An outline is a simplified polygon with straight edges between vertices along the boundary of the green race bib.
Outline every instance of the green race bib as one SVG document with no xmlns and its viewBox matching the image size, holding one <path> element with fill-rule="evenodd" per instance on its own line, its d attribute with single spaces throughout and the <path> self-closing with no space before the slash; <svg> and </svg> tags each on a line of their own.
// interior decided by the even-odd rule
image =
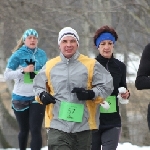
<svg viewBox="0 0 150 150">
<path fill-rule="evenodd" d="M 108 110 L 104 109 L 101 105 L 100 108 L 100 113 L 112 113 L 117 112 L 116 107 L 116 96 L 108 96 L 106 99 L 106 100 L 110 106 L 110 107 Z"/>
<path fill-rule="evenodd" d="M 29 83 L 29 84 L 33 83 L 33 79 L 30 79 L 30 73 L 28 72 L 24 74 L 24 83 Z M 39 73 L 37 72 L 39 71 L 34 71 L 35 74 Z"/>
<path fill-rule="evenodd" d="M 62 119 L 67 121 L 76 122 L 82 122 L 82 120 L 84 109 L 84 105 L 82 104 L 77 104 L 68 102 L 62 101 L 60 106 L 59 115 L 59 119 Z"/>
</svg>

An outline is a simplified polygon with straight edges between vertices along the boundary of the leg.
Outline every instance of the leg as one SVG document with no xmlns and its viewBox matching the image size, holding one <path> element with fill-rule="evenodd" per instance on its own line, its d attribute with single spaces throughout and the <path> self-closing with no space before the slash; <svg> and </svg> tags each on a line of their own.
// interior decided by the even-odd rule
<svg viewBox="0 0 150 150">
<path fill-rule="evenodd" d="M 100 130 L 93 132 L 92 135 L 92 146 L 91 150 L 101 150 L 101 134 Z"/>
<path fill-rule="evenodd" d="M 43 120 L 45 112 L 45 105 L 42 105 L 38 103 L 32 103 L 30 106 L 29 111 L 30 109 L 29 120 L 30 127 L 31 137 L 31 141 L 30 146 L 32 150 L 40 150 L 42 147 L 42 137 L 41 132 Z"/>
<path fill-rule="evenodd" d="M 70 133 L 66 133 L 62 131 L 54 129 L 51 128 L 48 132 L 48 146 L 49 150 L 72 150 L 72 141 L 74 141 L 74 138 L 73 140 Z"/>
<path fill-rule="evenodd" d="M 19 128 L 20 130 L 18 135 L 19 145 L 20 150 L 26 150 L 28 138 L 29 132 L 29 109 L 27 109 L 23 111 L 18 111 L 14 110 L 14 113 L 16 117 L 17 121 L 19 125 Z"/>
<path fill-rule="evenodd" d="M 120 135 L 121 129 L 120 127 L 115 127 L 104 131 L 101 136 L 102 144 L 102 150 L 116 150 L 116 149 L 118 145 Z"/>
<path fill-rule="evenodd" d="M 76 133 L 75 133 L 77 137 L 77 144 L 74 145 L 77 145 L 77 150 L 90 150 L 91 149 L 92 137 L 92 131 L 90 130 L 86 130 L 88 131 L 84 131 Z"/>
</svg>

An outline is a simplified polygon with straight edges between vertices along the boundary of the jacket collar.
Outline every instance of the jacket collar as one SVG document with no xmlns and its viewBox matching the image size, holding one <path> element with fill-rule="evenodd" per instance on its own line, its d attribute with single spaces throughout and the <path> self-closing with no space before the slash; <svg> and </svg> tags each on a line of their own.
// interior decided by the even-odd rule
<svg viewBox="0 0 150 150">
<path fill-rule="evenodd" d="M 67 63 L 69 62 L 69 63 L 74 61 L 78 59 L 76 58 L 78 58 L 80 54 L 79 51 L 76 51 L 76 52 L 72 57 L 68 59 L 69 58 L 64 57 L 64 56 L 60 51 L 60 56 L 62 60 L 63 61 Z"/>
<path fill-rule="evenodd" d="M 96 58 L 97 61 L 102 62 L 107 62 L 105 63 L 109 62 L 107 61 L 112 62 L 114 57 L 112 53 L 112 55 L 111 58 L 107 58 L 103 57 L 100 53 Z"/>
<path fill-rule="evenodd" d="M 32 54 L 35 54 L 38 48 L 32 49 L 31 49 L 28 47 L 24 45 L 23 46 L 19 48 L 19 50 L 28 52 Z"/>
</svg>

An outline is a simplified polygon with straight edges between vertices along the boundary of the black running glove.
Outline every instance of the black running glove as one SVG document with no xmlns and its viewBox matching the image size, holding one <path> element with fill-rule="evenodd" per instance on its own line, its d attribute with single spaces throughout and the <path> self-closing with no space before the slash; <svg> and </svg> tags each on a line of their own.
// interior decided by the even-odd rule
<svg viewBox="0 0 150 150">
<path fill-rule="evenodd" d="M 34 78 L 36 74 L 35 72 L 30 72 L 30 79 L 34 79 Z"/>
<path fill-rule="evenodd" d="M 93 90 L 86 90 L 83 88 L 75 88 L 70 92 L 72 93 L 76 93 L 78 100 L 83 101 L 88 100 L 92 100 L 95 96 L 95 92 L 94 94 Z"/>
<path fill-rule="evenodd" d="M 40 96 L 39 96 L 42 103 L 46 105 L 51 104 L 51 103 L 55 104 L 56 103 L 55 99 L 56 100 L 52 95 L 44 91 L 45 92 L 40 93 Z"/>
<path fill-rule="evenodd" d="M 31 61 L 33 60 L 31 58 L 30 61 L 25 60 L 25 61 L 27 64 L 28 65 L 35 65 L 35 61 Z M 36 74 L 34 72 L 30 72 L 30 79 L 34 79 L 34 78 Z"/>
</svg>

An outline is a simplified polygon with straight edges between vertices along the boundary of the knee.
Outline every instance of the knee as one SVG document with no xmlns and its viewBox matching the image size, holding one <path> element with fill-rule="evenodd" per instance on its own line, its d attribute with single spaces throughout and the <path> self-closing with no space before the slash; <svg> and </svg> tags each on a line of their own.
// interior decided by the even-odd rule
<svg viewBox="0 0 150 150">
<path fill-rule="evenodd" d="M 41 136 L 41 129 L 37 128 L 33 128 L 30 130 L 32 137 L 33 135 L 40 136 Z"/>
</svg>

